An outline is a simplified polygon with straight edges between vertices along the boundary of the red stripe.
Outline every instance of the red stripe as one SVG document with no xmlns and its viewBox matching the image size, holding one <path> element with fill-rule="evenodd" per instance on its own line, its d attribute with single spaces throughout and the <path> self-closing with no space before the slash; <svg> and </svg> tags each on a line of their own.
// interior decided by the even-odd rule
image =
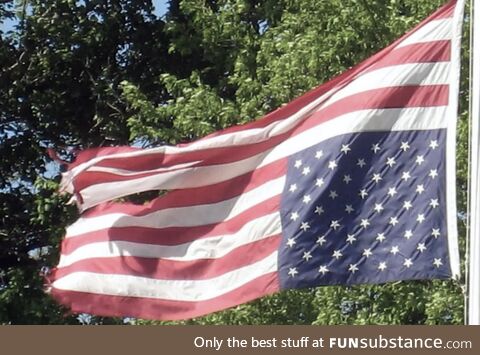
<svg viewBox="0 0 480 355">
<path fill-rule="evenodd" d="M 385 57 L 375 63 L 370 67 L 364 73 L 378 69 L 402 64 L 421 63 L 426 63 L 449 62 L 451 59 L 451 41 L 447 40 L 438 41 L 421 43 L 417 43 L 398 48 L 392 51 L 391 55 Z"/>
<path fill-rule="evenodd" d="M 229 220 L 207 225 L 188 227 L 150 228 L 144 227 L 106 227 L 101 230 L 87 233 L 69 238 L 63 239 L 61 248 L 62 253 L 66 255 L 71 253 L 81 246 L 95 242 L 108 241 L 125 241 L 150 244 L 155 245 L 163 245 L 172 246 L 190 242 L 199 239 L 236 233 L 247 223 L 254 219 L 268 215 L 279 210 L 281 197 L 282 196 L 278 195 L 255 206 L 234 217 Z"/>
<path fill-rule="evenodd" d="M 129 203 L 122 203 L 110 202 L 101 204 L 90 209 L 82 214 L 82 218 L 87 218 L 114 213 L 121 213 L 134 216 L 143 216 L 163 209 L 181 207 L 186 207 L 217 203 L 240 195 L 250 191 L 269 181 L 279 178 L 285 175 L 287 170 L 287 159 L 284 158 L 242 175 L 220 183 L 202 187 L 170 191 L 166 194 L 155 199 L 146 204 L 140 205 Z"/>
<path fill-rule="evenodd" d="M 449 85 L 426 85 L 420 86 L 416 85 L 406 86 L 392 87 L 373 89 L 349 96 L 339 100 L 333 104 L 328 106 L 323 109 L 318 111 L 313 114 L 313 118 L 321 118 L 322 122 L 329 120 L 334 117 L 337 117 L 348 113 L 365 109 L 379 109 L 444 106 L 448 104 Z"/>
<path fill-rule="evenodd" d="M 221 164 L 244 159 L 271 148 L 283 141 L 288 137 L 289 132 L 287 132 L 262 141 L 250 144 L 217 148 L 213 148 L 191 151 L 186 153 L 160 154 L 150 154 L 139 157 L 125 158 L 118 158 L 106 159 L 95 165 L 98 166 L 136 171 L 149 170 L 168 167 L 191 162 L 200 161 L 200 165 L 204 165 L 204 162 L 210 162 L 209 157 L 215 157 L 214 164 Z"/>
<path fill-rule="evenodd" d="M 132 147 L 128 146 L 118 146 L 114 147 L 110 147 L 90 148 L 82 150 L 76 157 L 74 162 L 68 164 L 68 171 L 75 167 L 81 164 L 97 157 L 106 156 L 114 154 L 128 153 L 130 152 L 142 150 L 141 148 Z"/>
<path fill-rule="evenodd" d="M 55 279 L 59 279 L 73 272 L 91 272 L 103 274 L 110 274 L 129 275 L 164 280 L 203 280 L 213 278 L 261 260 L 272 254 L 278 247 L 281 240 L 281 235 L 273 235 L 261 240 L 241 246 L 233 250 L 221 258 L 213 259 L 200 259 L 192 261 L 177 261 L 154 258 L 135 257 L 129 256 L 106 258 L 91 258 L 79 261 L 69 266 L 57 269 L 55 273 Z"/>
<path fill-rule="evenodd" d="M 442 106 L 448 104 L 448 85 L 429 85 L 421 86 L 402 86 L 376 89 L 365 91 L 349 96 L 334 103 L 321 110 L 314 113 L 312 117 L 302 122 L 294 131 L 293 135 L 319 124 L 335 118 L 341 115 L 356 111 L 367 109 L 377 109 Z M 76 177 L 74 181 L 75 190 L 80 191 L 87 187 L 100 183 L 125 181 L 163 174 L 160 172 L 150 172 L 142 173 L 126 176 L 117 175 L 112 173 L 96 172 L 89 172 L 87 171 Z M 220 159 L 213 153 L 200 164 L 202 166 L 219 164 L 219 161 L 224 162 L 227 160 L 236 161 L 235 155 L 230 153 L 232 147 L 218 149 L 217 154 L 220 154 Z M 254 152 L 253 149 L 248 152 Z M 138 160 L 143 159 L 139 157 Z"/>
<path fill-rule="evenodd" d="M 449 89 L 449 85 L 428 85 L 424 86 L 409 86 L 385 88 L 366 91 L 341 99 L 334 104 L 316 112 L 310 119 L 305 121 L 296 128 L 292 135 L 294 136 L 309 129 L 327 121 L 332 117 L 337 117 L 341 115 L 365 109 L 383 109 L 404 108 L 444 106 L 448 105 Z"/>
<path fill-rule="evenodd" d="M 193 302 L 162 300 L 149 298 L 131 297 L 112 296 L 70 291 L 60 290 L 53 288 L 51 294 L 59 302 L 69 307 L 75 313 L 84 313 L 95 314 L 101 316 L 108 316 L 121 317 L 128 316 L 146 319 L 167 320 L 178 320 L 196 317 L 238 305 L 272 293 L 278 292 L 280 288 L 277 273 L 273 272 L 251 281 L 240 287 L 221 296 L 205 301 Z"/>
<path fill-rule="evenodd" d="M 455 8 L 455 4 L 457 3 L 457 0 L 451 0 L 431 15 L 426 19 L 421 22 L 420 24 L 422 27 L 424 23 L 436 20 L 448 18 L 453 16 Z"/>
</svg>

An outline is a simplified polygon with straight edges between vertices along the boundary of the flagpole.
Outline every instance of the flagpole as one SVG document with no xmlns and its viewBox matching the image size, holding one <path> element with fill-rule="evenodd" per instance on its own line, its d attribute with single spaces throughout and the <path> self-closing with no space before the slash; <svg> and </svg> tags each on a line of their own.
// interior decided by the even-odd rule
<svg viewBox="0 0 480 355">
<path fill-rule="evenodd" d="M 470 93 L 471 103 L 470 119 L 471 127 L 471 148 L 470 191 L 470 223 L 469 268 L 468 293 L 468 325 L 480 325 L 480 174 L 479 170 L 480 144 L 480 129 L 479 125 L 480 117 L 480 0 L 474 0 L 470 3 L 473 7 L 473 16 L 472 20 L 473 32 L 473 38 L 471 52 L 472 57 L 471 94 Z"/>
</svg>

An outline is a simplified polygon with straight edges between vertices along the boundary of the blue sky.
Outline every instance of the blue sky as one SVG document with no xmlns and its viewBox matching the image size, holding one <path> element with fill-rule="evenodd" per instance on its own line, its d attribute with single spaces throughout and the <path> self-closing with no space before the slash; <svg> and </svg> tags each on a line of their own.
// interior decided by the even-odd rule
<svg viewBox="0 0 480 355">
<path fill-rule="evenodd" d="M 155 14 L 158 16 L 163 16 L 166 12 L 168 9 L 168 0 L 152 0 L 153 4 L 155 8 Z M 6 20 L 5 22 L 1 23 L 0 24 L 0 30 L 5 32 L 13 29 L 14 24 L 15 25 L 16 21 L 14 20 Z"/>
<path fill-rule="evenodd" d="M 157 16 L 161 16 L 165 14 L 168 9 L 168 7 L 167 0 L 155 0 L 151 1 L 153 2 L 155 9 L 155 13 Z"/>
</svg>

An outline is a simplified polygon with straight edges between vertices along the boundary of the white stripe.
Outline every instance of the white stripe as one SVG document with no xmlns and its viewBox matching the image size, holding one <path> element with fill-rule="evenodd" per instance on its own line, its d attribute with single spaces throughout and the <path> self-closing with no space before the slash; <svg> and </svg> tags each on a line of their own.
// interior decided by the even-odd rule
<svg viewBox="0 0 480 355">
<path fill-rule="evenodd" d="M 277 235 L 281 232 L 281 225 L 280 214 L 278 212 L 255 219 L 247 223 L 237 233 L 209 237 L 195 240 L 190 242 L 172 246 L 146 244 L 132 242 L 120 241 L 98 242 L 85 245 L 76 249 L 71 253 L 66 255 L 62 253 L 58 267 L 65 267 L 79 261 L 94 258 L 111 258 L 127 256 L 161 259 L 179 261 L 191 261 L 199 259 L 215 259 L 223 257 L 237 248 L 250 243 L 265 239 L 272 236 Z M 173 240 L 176 235 L 172 235 Z"/>
<path fill-rule="evenodd" d="M 93 172 L 98 172 L 113 173 L 117 175 L 127 176 L 139 174 L 139 171 L 134 171 L 115 168 L 111 168 L 99 166 L 92 166 L 87 170 Z M 142 170 L 141 173 L 148 173 L 153 172 L 160 173 L 177 170 L 177 169 L 188 168 L 200 163 L 202 161 L 192 161 L 187 163 L 177 164 L 173 166 L 164 168 L 159 168 L 151 170 Z"/>
<path fill-rule="evenodd" d="M 444 40 L 450 40 L 452 36 L 452 18 L 447 18 L 443 19 L 440 19 L 429 22 L 414 32 L 403 41 L 398 44 L 396 48 L 398 48 L 413 44 L 430 42 Z"/>
<path fill-rule="evenodd" d="M 460 262 L 458 245 L 457 216 L 456 185 L 456 137 L 458 101 L 460 80 L 461 52 L 463 15 L 465 3 L 463 0 L 458 0 L 455 9 L 453 22 L 451 54 L 452 62 L 452 71 L 449 94 L 449 111 L 447 112 L 448 122 L 446 150 L 446 200 L 448 235 L 448 245 L 450 266 L 452 274 L 452 278 L 458 279 L 460 276 Z"/>
<path fill-rule="evenodd" d="M 227 200 L 216 203 L 192 206 L 171 208 L 158 211 L 142 216 L 131 216 L 121 213 L 114 213 L 90 218 L 86 217 L 80 218 L 73 224 L 67 228 L 66 238 L 74 237 L 78 235 L 114 227 L 127 227 L 132 226 L 156 228 L 181 227 L 191 227 L 211 224 L 229 220 L 247 210 L 268 199 L 278 195 L 283 191 L 285 180 L 285 176 L 267 182 L 249 191 Z"/>
<path fill-rule="evenodd" d="M 83 292 L 105 295 L 152 298 L 168 300 L 197 302 L 206 301 L 230 292 L 259 277 L 277 271 L 277 250 L 267 257 L 255 263 L 207 280 L 160 280 L 143 277 L 138 277 L 126 275 L 108 274 L 99 274 L 88 272 L 75 272 L 55 281 L 52 286 L 59 290 Z"/>
<path fill-rule="evenodd" d="M 396 109 L 363 110 L 346 114 L 325 122 L 295 136 L 275 147 L 263 161 L 259 167 L 299 152 L 323 141 L 344 134 L 350 134 L 363 132 L 384 131 L 398 131 L 421 130 L 447 128 L 447 106 L 440 106 L 438 107 L 420 107 Z"/>
<path fill-rule="evenodd" d="M 128 176 L 141 174 L 148 173 L 154 174 L 156 173 L 167 174 L 171 172 L 175 173 L 176 171 L 195 170 L 199 171 L 203 167 L 193 167 L 181 168 L 177 165 L 173 166 L 175 167 L 164 172 L 162 171 L 158 172 L 158 169 L 137 171 L 133 171 L 114 168 L 103 167 L 99 166 L 93 166 L 88 169 L 88 171 L 99 172 L 105 172 L 110 173 L 121 176 Z M 237 160 L 236 162 L 242 161 L 249 165 L 252 164 L 258 164 L 269 151 L 267 150 L 258 155 L 241 160 Z M 235 165 L 233 165 L 232 176 L 238 176 L 235 171 Z M 222 166 L 228 166 L 232 163 L 226 163 Z M 231 173 L 226 171 L 225 173 Z"/>
<path fill-rule="evenodd" d="M 367 72 L 358 77 L 334 95 L 322 105 L 320 109 L 324 108 L 343 98 L 370 90 L 397 86 L 420 85 L 442 85 L 449 84 L 450 66 L 450 62 L 438 62 L 436 63 L 412 63 L 383 68 Z"/>
<path fill-rule="evenodd" d="M 150 190 L 200 187 L 225 181 L 291 155 L 325 140 L 343 134 L 376 131 L 385 131 L 420 130 L 446 128 L 446 106 L 440 107 L 428 107 L 396 109 L 366 110 L 349 113 L 328 121 L 299 134 L 283 142 L 268 152 L 259 154 L 243 160 L 232 163 L 186 169 L 126 181 L 112 182 L 93 185 L 80 191 L 85 200 L 83 210 L 100 203 L 129 194 Z"/>
</svg>

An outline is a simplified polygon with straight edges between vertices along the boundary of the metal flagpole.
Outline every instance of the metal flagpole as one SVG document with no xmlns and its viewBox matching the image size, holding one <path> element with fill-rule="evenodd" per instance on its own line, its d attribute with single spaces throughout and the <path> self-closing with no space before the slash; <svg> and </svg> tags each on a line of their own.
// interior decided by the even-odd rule
<svg viewBox="0 0 480 355">
<path fill-rule="evenodd" d="M 471 130 L 471 143 L 470 196 L 470 237 L 469 254 L 468 307 L 468 325 L 480 325 L 480 174 L 479 170 L 480 144 L 480 129 L 479 125 L 480 117 L 480 0 L 473 0 L 470 5 L 473 6 L 473 16 L 472 20 L 473 32 L 473 38 L 471 52 L 472 58 L 471 94 L 470 92 L 471 104 L 470 118 Z"/>
</svg>

